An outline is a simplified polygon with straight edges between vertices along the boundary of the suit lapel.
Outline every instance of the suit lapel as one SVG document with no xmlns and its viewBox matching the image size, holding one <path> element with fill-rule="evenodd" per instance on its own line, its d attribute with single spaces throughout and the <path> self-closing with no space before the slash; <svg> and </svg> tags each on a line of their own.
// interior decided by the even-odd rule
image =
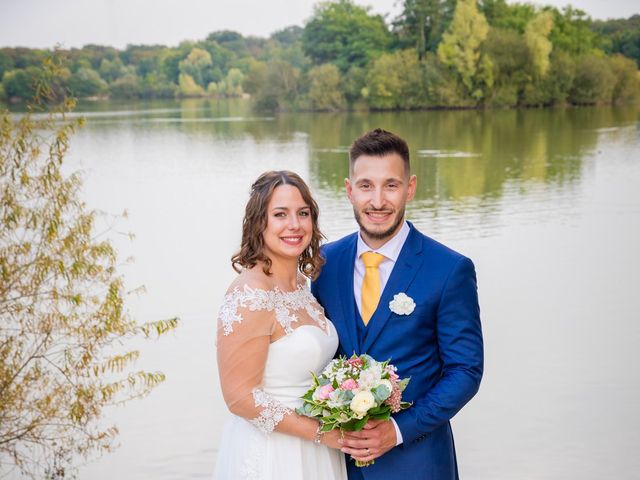
<svg viewBox="0 0 640 480">
<path fill-rule="evenodd" d="M 356 326 L 356 307 L 354 299 L 354 288 L 353 284 L 354 276 L 353 271 L 355 260 L 357 241 L 357 234 L 355 234 L 342 252 L 339 259 L 339 267 L 337 270 L 339 277 L 336 282 L 339 287 L 339 294 L 342 306 L 343 318 L 337 328 L 342 330 L 339 334 L 345 354 L 349 357 L 353 351 L 359 353 L 359 344 Z"/>
<path fill-rule="evenodd" d="M 422 240 L 420 235 L 410 223 L 411 230 L 400 253 L 382 294 L 376 310 L 370 320 L 366 334 L 362 344 L 362 352 L 366 353 L 375 341 L 392 315 L 389 304 L 395 294 L 402 292 L 406 292 L 412 282 L 422 263 L 423 259 L 421 254 L 422 248 Z"/>
</svg>

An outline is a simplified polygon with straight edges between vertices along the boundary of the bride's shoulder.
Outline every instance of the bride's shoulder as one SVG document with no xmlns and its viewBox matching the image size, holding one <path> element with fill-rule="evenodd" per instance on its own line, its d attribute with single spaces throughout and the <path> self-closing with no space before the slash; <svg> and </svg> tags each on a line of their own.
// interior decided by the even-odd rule
<svg viewBox="0 0 640 480">
<path fill-rule="evenodd" d="M 230 285 L 225 295 L 225 298 L 232 297 L 245 297 L 252 296 L 259 292 L 265 292 L 274 289 L 273 285 L 270 279 L 266 275 L 262 275 L 252 270 L 243 270 L 238 276 Z"/>
<path fill-rule="evenodd" d="M 224 330 L 224 336 L 233 332 L 235 324 L 242 322 L 243 319 L 250 317 L 252 322 L 260 318 L 268 323 L 272 323 L 270 318 L 259 312 L 273 309 L 270 306 L 269 283 L 262 280 L 256 276 L 244 276 L 242 273 L 229 287 L 225 295 L 222 303 L 220 307 L 218 318 Z"/>
</svg>

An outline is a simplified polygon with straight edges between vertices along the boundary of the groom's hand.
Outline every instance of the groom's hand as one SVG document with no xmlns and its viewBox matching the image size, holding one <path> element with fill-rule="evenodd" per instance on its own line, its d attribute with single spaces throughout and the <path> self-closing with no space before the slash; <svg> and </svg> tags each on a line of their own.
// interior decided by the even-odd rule
<svg viewBox="0 0 640 480">
<path fill-rule="evenodd" d="M 363 462 L 367 462 L 375 459 L 381 456 L 391 449 L 396 445 L 396 432 L 395 427 L 391 421 L 387 420 L 370 420 L 361 431 L 351 432 L 345 432 L 344 437 L 340 443 L 343 445 L 341 451 L 352 456 L 355 459 Z"/>
</svg>

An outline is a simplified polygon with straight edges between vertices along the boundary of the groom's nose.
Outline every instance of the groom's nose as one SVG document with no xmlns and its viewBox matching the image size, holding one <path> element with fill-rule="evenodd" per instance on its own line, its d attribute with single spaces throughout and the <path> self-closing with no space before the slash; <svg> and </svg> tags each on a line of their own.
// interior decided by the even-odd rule
<svg viewBox="0 0 640 480">
<path fill-rule="evenodd" d="M 383 191 L 381 188 L 377 188 L 372 190 L 370 199 L 370 203 L 372 207 L 376 209 L 381 209 L 384 204 L 383 195 Z"/>
</svg>

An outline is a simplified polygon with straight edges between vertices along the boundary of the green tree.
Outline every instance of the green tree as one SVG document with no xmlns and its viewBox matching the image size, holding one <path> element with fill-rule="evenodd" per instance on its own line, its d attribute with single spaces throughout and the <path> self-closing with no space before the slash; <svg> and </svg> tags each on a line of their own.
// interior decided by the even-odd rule
<svg viewBox="0 0 640 480">
<path fill-rule="evenodd" d="M 492 28 L 483 44 L 483 50 L 488 57 L 492 59 L 494 84 L 490 97 L 486 100 L 489 105 L 501 107 L 518 105 L 523 91 L 529 79 L 529 50 L 523 36 L 514 30 L 506 29 Z"/>
<path fill-rule="evenodd" d="M 213 64 L 211 56 L 208 51 L 198 48 L 193 48 L 187 57 L 179 63 L 179 69 L 181 73 L 180 78 L 181 90 L 182 88 L 183 79 L 186 79 L 185 75 L 190 77 L 199 87 L 206 87 L 211 79 L 210 71 Z M 184 82 L 189 82 L 188 80 L 184 80 Z"/>
<path fill-rule="evenodd" d="M 181 73 L 179 77 L 179 87 L 178 94 L 183 97 L 200 97 L 205 96 L 205 91 L 203 87 L 197 83 L 191 75 L 185 73 Z"/>
<path fill-rule="evenodd" d="M 243 94 L 243 88 L 242 88 L 244 76 L 240 70 L 236 68 L 231 68 L 224 79 L 216 84 L 212 82 L 209 86 L 216 85 L 215 94 L 227 97 L 241 97 Z"/>
<path fill-rule="evenodd" d="M 154 73 L 150 73 L 143 78 L 138 80 L 139 92 L 139 96 L 142 98 L 174 98 L 177 90 L 176 85 L 166 80 L 164 76 Z"/>
<path fill-rule="evenodd" d="M 563 50 L 575 56 L 593 53 L 601 48 L 601 40 L 597 33 L 593 32 L 590 27 L 591 21 L 584 11 L 568 6 L 561 11 L 553 8 L 548 9 L 553 13 L 553 28 L 550 33 L 549 38 L 555 49 Z"/>
<path fill-rule="evenodd" d="M 139 79 L 134 73 L 128 73 L 114 81 L 109 87 L 110 96 L 114 98 L 128 99 L 137 98 L 140 96 L 141 90 L 139 83 Z"/>
<path fill-rule="evenodd" d="M 561 105 L 567 103 L 570 91 L 573 85 L 575 74 L 575 61 L 567 52 L 560 50 L 553 51 L 550 57 L 550 67 L 546 75 L 541 79 L 536 79 L 526 84 L 524 91 L 522 103 L 528 106 L 538 106 Z"/>
<path fill-rule="evenodd" d="M 543 77 L 547 72 L 549 68 L 549 56 L 552 50 L 552 45 L 548 38 L 553 26 L 553 15 L 548 11 L 544 11 L 539 13 L 527 24 L 524 36 L 530 55 L 530 59 L 533 73 L 535 77 Z"/>
<path fill-rule="evenodd" d="M 348 103 L 353 104 L 362 98 L 363 89 L 365 89 L 367 77 L 367 72 L 366 68 L 354 66 L 349 69 L 343 78 L 343 87 L 345 98 Z"/>
<path fill-rule="evenodd" d="M 207 72 L 206 80 L 209 82 L 213 81 L 217 82 L 223 79 L 225 74 L 238 59 L 238 55 L 231 50 L 218 44 L 217 42 L 209 40 L 198 44 L 198 48 L 202 48 L 208 52 L 211 58 L 212 63 Z"/>
<path fill-rule="evenodd" d="M 441 107 L 461 106 L 468 105 L 469 101 L 459 82 L 456 78 L 457 74 L 439 60 L 437 55 L 432 52 L 427 52 L 424 62 L 426 94 L 430 106 Z"/>
<path fill-rule="evenodd" d="M 379 15 L 371 15 L 368 8 L 358 6 L 350 0 L 340 0 L 336 2 L 323 2 L 318 4 L 310 21 L 305 25 L 302 40 L 304 52 L 317 65 L 327 63 L 335 63 L 341 71 L 345 72 L 352 66 L 365 66 L 369 61 L 383 53 L 390 43 L 391 37 L 383 18 Z"/>
<path fill-rule="evenodd" d="M 98 73 L 99 73 L 101 78 L 110 83 L 123 76 L 127 73 L 127 70 L 122 62 L 117 56 L 114 60 L 104 59 L 101 61 Z"/>
<path fill-rule="evenodd" d="M 222 30 L 224 31 L 219 31 L 209 34 L 206 40 L 209 42 L 213 42 L 225 49 L 231 52 L 233 52 L 234 56 L 245 56 L 249 55 L 246 40 L 240 33 L 228 30 Z M 215 58 L 215 54 L 211 56 Z"/>
<path fill-rule="evenodd" d="M 25 69 L 22 68 L 8 71 L 3 75 L 2 83 L 5 93 L 8 98 L 13 98 L 25 100 L 32 99 L 36 92 L 36 82 L 41 74 L 40 70 L 36 67 L 29 67 Z"/>
<path fill-rule="evenodd" d="M 136 74 L 141 77 L 158 70 L 160 56 L 165 47 L 154 45 L 128 45 L 124 51 L 120 55 L 121 59 L 126 65 L 134 66 L 136 69 Z"/>
<path fill-rule="evenodd" d="M 426 89 L 424 83 L 423 68 L 414 51 L 408 49 L 382 55 L 372 63 L 367 76 L 368 103 L 373 109 L 415 108 L 426 106 Z"/>
<path fill-rule="evenodd" d="M 11 461 L 17 474 L 37 478 L 63 478 L 81 457 L 110 450 L 118 429 L 102 422 L 103 408 L 145 395 L 164 380 L 164 374 L 130 370 L 139 352 L 128 347 L 127 341 L 161 334 L 176 327 L 177 319 L 139 324 L 127 313 L 124 281 L 117 271 L 117 253 L 111 243 L 97 233 L 98 214 L 87 209 L 81 198 L 81 180 L 77 174 L 67 174 L 63 164 L 72 134 L 81 124 L 81 120 L 70 120 L 53 112 L 37 118 L 29 114 L 16 118 L 5 111 L 0 114 L 0 196 L 2 200 L 0 232 L 0 399 L 0 456 Z M 39 93 L 47 93 L 46 84 L 40 84 Z"/>
<path fill-rule="evenodd" d="M 299 93 L 300 70 L 283 60 L 275 59 L 268 63 L 264 82 L 254 96 L 254 106 L 259 110 L 274 110 L 279 111 L 291 109 L 294 105 Z"/>
<path fill-rule="evenodd" d="M 289 46 L 302 41 L 302 37 L 304 31 L 302 27 L 296 26 L 294 25 L 275 32 L 271 34 L 270 38 L 276 41 L 285 46 Z"/>
<path fill-rule="evenodd" d="M 338 68 L 332 64 L 327 64 L 315 67 L 309 71 L 308 76 L 310 86 L 308 95 L 311 102 L 311 107 L 316 110 L 333 111 L 344 109 L 346 105 L 345 97 L 342 91 L 342 77 Z"/>
<path fill-rule="evenodd" d="M 525 31 L 526 27 L 535 15 L 536 11 L 534 5 L 530 3 L 512 3 L 508 4 L 505 0 L 483 0 L 481 3 L 481 10 L 491 27 L 504 30 L 511 30 L 523 35 Z"/>
<path fill-rule="evenodd" d="M 586 55 L 578 59 L 575 66 L 575 75 L 571 93 L 570 94 L 570 102 L 578 104 L 590 104 L 607 103 L 611 101 L 616 79 L 606 58 L 594 55 Z"/>
<path fill-rule="evenodd" d="M 458 0 L 452 22 L 443 36 L 443 40 L 438 47 L 438 57 L 442 63 L 456 72 L 459 80 L 470 97 L 477 101 L 484 97 L 484 89 L 491 86 L 493 81 L 491 73 L 492 69 L 491 61 L 487 56 L 482 54 L 481 47 L 489 31 L 489 26 L 483 14 L 478 10 L 476 0 Z"/>
<path fill-rule="evenodd" d="M 3 77 L 4 73 L 14 68 L 14 62 L 11 56 L 4 50 L 0 50 L 0 80 L 1 82 Z"/>
<path fill-rule="evenodd" d="M 244 76 L 242 85 L 244 91 L 252 95 L 258 92 L 266 80 L 267 72 L 268 67 L 266 63 L 252 59 L 249 64 L 248 73 Z"/>
<path fill-rule="evenodd" d="M 184 58 L 182 54 L 179 50 L 169 49 L 165 49 L 160 56 L 159 64 L 160 72 L 166 77 L 169 82 L 177 84 L 180 72 L 179 66 L 180 62 Z"/>
<path fill-rule="evenodd" d="M 640 75 L 637 67 L 634 61 L 617 53 L 608 59 L 611 70 L 615 78 L 615 81 L 612 93 L 612 101 L 616 103 L 628 103 L 636 101 L 640 95 Z"/>
<path fill-rule="evenodd" d="M 455 0 L 403 0 L 403 12 L 394 21 L 394 33 L 399 37 L 401 46 L 414 46 L 421 61 L 428 51 L 434 51 L 441 40 L 443 33 L 451 21 L 455 5 Z"/>
<path fill-rule="evenodd" d="M 636 14 L 626 19 L 612 19 L 604 21 L 593 21 L 590 25 L 591 30 L 597 33 L 606 39 L 604 49 L 609 53 L 619 53 L 629 58 L 634 59 L 637 65 L 640 66 L 640 14 Z"/>
<path fill-rule="evenodd" d="M 108 87 L 107 83 L 104 81 L 96 71 L 90 68 L 83 67 L 76 72 L 72 74 L 69 80 L 68 85 L 71 92 L 75 97 L 83 98 L 98 95 L 107 91 Z"/>
</svg>

